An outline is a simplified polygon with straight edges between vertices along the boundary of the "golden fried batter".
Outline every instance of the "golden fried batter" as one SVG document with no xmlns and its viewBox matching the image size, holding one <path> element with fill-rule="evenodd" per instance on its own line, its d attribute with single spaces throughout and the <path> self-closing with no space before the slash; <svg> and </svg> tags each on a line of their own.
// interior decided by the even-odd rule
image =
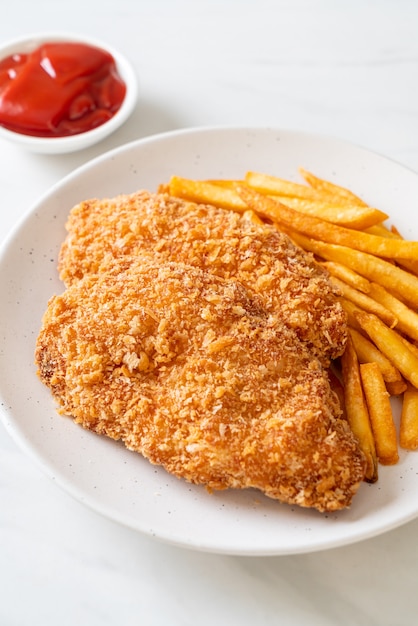
<svg viewBox="0 0 418 626">
<path fill-rule="evenodd" d="M 49 303 L 38 340 L 36 355 L 41 380 L 50 387 L 63 412 L 88 429 L 123 441 L 127 446 L 177 476 L 212 489 L 253 487 L 281 501 L 331 512 L 348 506 L 364 475 L 364 459 L 357 442 L 344 419 L 340 419 L 340 409 L 323 367 L 289 327 L 265 309 L 264 302 L 236 280 L 228 280 L 184 264 L 146 261 L 127 257 L 108 265 L 106 272 L 86 275 Z M 134 224 L 125 234 L 134 233 Z M 241 250 L 238 240 L 234 249 Z M 159 239 L 156 231 L 151 239 Z"/>
<path fill-rule="evenodd" d="M 268 311 L 280 316 L 286 325 L 296 330 L 298 337 L 307 343 L 316 356 L 325 364 L 342 353 L 346 338 L 346 319 L 325 271 L 314 262 L 313 257 L 296 247 L 285 234 L 279 233 L 275 227 L 261 224 L 231 211 L 191 203 L 165 195 L 141 191 L 131 195 L 124 195 L 111 199 L 85 201 L 73 208 L 67 223 L 68 235 L 61 249 L 59 268 L 61 277 L 68 286 L 89 272 L 96 272 L 105 266 L 107 260 L 127 255 L 151 254 L 163 260 L 183 262 L 227 278 L 233 277 L 261 296 Z"/>
</svg>

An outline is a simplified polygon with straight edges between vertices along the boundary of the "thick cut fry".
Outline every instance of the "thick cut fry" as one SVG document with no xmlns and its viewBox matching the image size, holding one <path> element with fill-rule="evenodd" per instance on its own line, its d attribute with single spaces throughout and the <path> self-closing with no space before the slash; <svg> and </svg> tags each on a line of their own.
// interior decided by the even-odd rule
<svg viewBox="0 0 418 626">
<path fill-rule="evenodd" d="M 190 201 L 200 203 L 211 204 L 217 207 L 242 212 L 248 209 L 248 207 L 233 189 L 203 181 L 196 181 L 176 176 L 172 176 L 169 183 L 169 191 L 170 195 Z"/>
<path fill-rule="evenodd" d="M 367 253 L 390 259 L 401 258 L 418 260 L 418 242 L 386 238 L 342 227 L 317 218 L 313 216 L 300 213 L 284 205 L 278 200 L 261 194 L 249 187 L 237 185 L 237 192 L 250 208 L 263 215 L 275 216 L 278 223 L 288 228 L 322 241 L 352 248 Z"/>
<path fill-rule="evenodd" d="M 364 209 L 364 215 L 373 215 L 372 223 L 378 223 L 382 221 L 384 213 L 375 209 L 371 209 L 372 213 L 370 213 L 368 205 L 351 193 L 346 190 L 346 195 L 340 192 L 344 189 L 337 186 L 332 189 L 328 190 L 324 187 L 320 189 L 294 182 L 275 176 L 253 171 L 248 171 L 245 176 L 245 183 L 249 186 L 264 194 L 289 198 L 293 201 L 306 201 L 316 203 L 327 203 L 329 206 L 333 204 L 341 209 L 343 206 L 349 208 Z"/>
<path fill-rule="evenodd" d="M 361 312 L 361 309 L 352 302 L 340 296 L 339 300 L 347 316 L 347 322 L 350 327 L 355 329 L 360 332 L 363 332 L 360 325 L 357 320 L 355 313 L 357 312 Z"/>
<path fill-rule="evenodd" d="M 405 392 L 407 388 L 407 384 L 404 380 L 404 379 L 399 380 L 401 381 L 390 382 L 386 383 L 386 388 L 390 396 L 397 396 L 401 395 Z"/>
<path fill-rule="evenodd" d="M 343 281 L 352 287 L 364 293 L 368 294 L 370 290 L 370 282 L 365 278 L 356 272 L 355 272 L 346 266 L 332 261 L 325 261 L 320 264 L 326 268 L 331 275 Z"/>
<path fill-rule="evenodd" d="M 173 176 L 170 181 L 167 191 L 173 196 L 194 202 L 211 204 L 223 208 L 241 211 L 244 205 L 235 191 L 237 185 L 242 185 L 245 181 L 233 180 L 213 180 L 199 181 Z M 333 206 L 328 202 L 286 197 L 282 201 L 288 206 L 303 213 L 313 215 L 326 221 L 357 230 L 363 230 L 386 219 L 387 215 L 377 209 L 360 206 Z"/>
<path fill-rule="evenodd" d="M 361 311 L 354 314 L 362 328 L 376 345 L 387 357 L 401 373 L 413 386 L 418 387 L 418 356 L 411 350 L 407 346 L 405 342 L 399 334 L 385 325 L 378 317 L 372 314 Z"/>
<path fill-rule="evenodd" d="M 398 335 L 400 338 L 405 347 L 415 355 L 418 360 L 418 346 L 414 343 L 410 341 L 405 337 L 401 335 Z"/>
<path fill-rule="evenodd" d="M 346 265 L 371 281 L 378 283 L 408 302 L 413 307 L 418 308 L 418 277 L 384 260 L 369 254 L 364 253 L 346 246 L 335 245 L 318 241 L 302 235 L 291 229 L 286 229 L 286 231 L 296 243 L 306 250 L 314 253 L 326 260 L 335 261 Z"/>
<path fill-rule="evenodd" d="M 385 379 L 387 391 L 392 395 L 398 395 L 403 393 L 407 387 L 406 383 L 400 373 L 384 354 L 378 349 L 376 345 L 363 334 L 364 332 L 357 320 L 355 314 L 357 312 L 361 312 L 360 308 L 350 301 L 340 297 L 340 302 L 347 316 L 349 327 L 358 357 L 360 362 L 376 361 L 380 366 Z M 352 336 L 355 332 L 355 337 Z"/>
<path fill-rule="evenodd" d="M 382 224 L 377 224 L 366 229 L 368 233 L 376 235 L 395 239 L 398 238 L 395 233 L 388 229 L 386 225 Z"/>
<path fill-rule="evenodd" d="M 396 326 L 398 321 L 395 315 L 387 308 L 366 294 L 348 285 L 343 281 L 331 275 L 331 281 L 339 290 L 344 298 L 351 301 L 360 308 L 368 312 L 375 314 L 391 328 Z"/>
<path fill-rule="evenodd" d="M 398 395 L 406 390 L 406 384 L 399 371 L 393 364 L 377 347 L 369 338 L 357 320 L 357 313 L 361 313 L 362 309 L 358 307 L 352 302 L 340 296 L 339 300 L 347 316 L 347 320 L 350 332 L 356 336 L 352 337 L 360 362 L 366 362 L 374 360 L 380 364 L 386 381 L 388 390 L 391 395 Z M 412 344 L 408 344 L 411 350 L 413 348 Z"/>
<path fill-rule="evenodd" d="M 418 275 L 418 261 L 399 259 L 398 264 L 414 274 Z M 399 231 L 394 225 L 391 225 L 390 231 L 390 235 L 397 238 L 404 239 L 404 238 Z"/>
<path fill-rule="evenodd" d="M 235 190 L 236 185 L 245 183 L 245 181 L 243 180 L 225 179 L 209 179 L 204 182 L 206 182 L 215 185 Z"/>
<path fill-rule="evenodd" d="M 397 326 L 397 330 L 405 334 L 418 342 L 418 314 L 393 295 L 380 285 L 372 282 L 370 288 L 371 288 L 370 295 L 375 301 L 391 311 L 396 316 L 398 321 Z"/>
<path fill-rule="evenodd" d="M 370 339 L 363 334 L 364 332 L 357 320 L 355 313 L 362 311 L 351 302 L 342 298 L 340 301 L 347 315 L 349 325 L 349 329 L 359 361 L 360 362 L 377 362 L 381 370 L 386 383 L 386 388 L 390 395 L 400 395 L 406 390 L 407 384 L 399 371 L 387 357 L 377 347 Z"/>
<path fill-rule="evenodd" d="M 249 186 L 258 191 L 265 194 L 277 195 L 303 199 L 316 200 L 320 201 L 324 199 L 324 195 L 317 191 L 305 185 L 299 183 L 295 183 L 281 178 L 257 172 L 250 171 L 245 174 L 245 183 Z"/>
<path fill-rule="evenodd" d="M 375 363 L 360 364 L 360 372 L 371 424 L 374 437 L 377 455 L 379 462 L 385 465 L 392 465 L 397 463 L 399 459 L 396 431 L 389 396 L 379 366 Z"/>
<path fill-rule="evenodd" d="M 345 399 L 347 419 L 350 426 L 359 441 L 367 462 L 366 479 L 369 482 L 375 482 L 378 478 L 378 464 L 374 439 L 372 431 L 366 402 L 363 391 L 361 380 L 359 363 L 350 337 L 349 335 L 345 351 L 341 358 L 342 371 Z"/>
<path fill-rule="evenodd" d="M 403 380 L 399 371 L 379 349 L 378 349 L 374 343 L 354 328 L 349 328 L 349 330 L 358 359 L 360 363 L 376 363 L 379 367 L 385 382 L 388 383 L 400 383 L 400 389 L 402 387 L 402 391 L 406 390 L 406 385 Z"/>
<path fill-rule="evenodd" d="M 395 239 L 403 239 L 398 230 L 392 225 L 390 230 L 383 224 L 376 224 L 366 229 L 368 233 Z M 418 261 L 413 260 L 401 259 L 397 259 L 397 263 L 402 267 L 416 275 L 418 275 Z"/>
<path fill-rule="evenodd" d="M 411 259 L 398 259 L 397 262 L 398 265 L 403 268 L 410 272 L 416 276 L 418 276 L 418 261 Z"/>
<path fill-rule="evenodd" d="M 263 225 L 264 223 L 260 217 L 255 213 L 251 210 L 247 210 L 249 211 L 245 211 L 242 215 L 243 219 L 246 219 L 253 222 L 254 223 L 259 225 Z"/>
<path fill-rule="evenodd" d="M 271 194 L 266 194 L 275 197 L 287 206 L 293 209 L 306 214 L 312 215 L 329 222 L 357 230 L 364 230 L 385 220 L 388 216 L 383 212 L 371 207 L 358 206 L 350 205 L 344 206 L 332 204 L 323 200 L 319 200 L 296 198 Z"/>
<path fill-rule="evenodd" d="M 401 447 L 408 450 L 418 450 L 418 390 L 414 388 L 409 388 L 404 394 L 400 421 L 399 442 Z"/>
<path fill-rule="evenodd" d="M 324 179 L 318 177 L 301 167 L 299 167 L 299 172 L 308 184 L 312 186 L 316 190 L 330 195 L 337 196 L 344 200 L 351 202 L 351 203 L 366 206 L 368 205 L 364 201 L 349 190 L 341 186 Z"/>
</svg>

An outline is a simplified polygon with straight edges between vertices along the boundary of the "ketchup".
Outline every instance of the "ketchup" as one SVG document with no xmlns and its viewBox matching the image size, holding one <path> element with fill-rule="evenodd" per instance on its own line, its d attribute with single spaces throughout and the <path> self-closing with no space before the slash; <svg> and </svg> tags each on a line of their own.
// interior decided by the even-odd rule
<svg viewBox="0 0 418 626">
<path fill-rule="evenodd" d="M 62 137 L 82 133 L 99 126 L 107 121 L 118 111 L 125 97 L 126 86 L 118 73 L 113 56 L 104 50 L 81 43 L 71 42 L 52 42 L 43 44 L 29 54 L 16 53 L 0 61 L 0 125 L 10 130 L 23 134 L 41 137 Z"/>
</svg>

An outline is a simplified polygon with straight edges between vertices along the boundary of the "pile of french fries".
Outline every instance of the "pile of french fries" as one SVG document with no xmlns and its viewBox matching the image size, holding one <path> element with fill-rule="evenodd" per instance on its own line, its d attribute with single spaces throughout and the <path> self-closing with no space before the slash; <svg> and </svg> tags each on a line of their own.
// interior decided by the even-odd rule
<svg viewBox="0 0 418 626">
<path fill-rule="evenodd" d="M 385 223 L 389 216 L 377 208 L 371 207 L 351 191 L 299 168 L 303 182 L 297 183 L 274 176 L 251 171 L 247 172 L 242 180 L 194 180 L 174 176 L 162 188 L 172 195 L 187 200 L 241 212 L 251 212 L 254 218 L 274 224 L 280 231 L 285 232 L 303 249 L 314 254 L 317 261 L 327 269 L 331 280 L 339 291 L 341 303 L 347 315 L 349 329 L 347 347 L 338 364 L 344 399 L 343 409 L 353 431 L 358 438 L 367 460 L 366 480 L 373 483 L 378 479 L 378 464 L 395 465 L 399 459 L 399 447 L 412 451 L 418 447 L 418 241 L 406 241 L 394 226 L 388 227 Z M 398 396 L 402 403 L 399 421 L 394 418 L 392 396 Z"/>
</svg>

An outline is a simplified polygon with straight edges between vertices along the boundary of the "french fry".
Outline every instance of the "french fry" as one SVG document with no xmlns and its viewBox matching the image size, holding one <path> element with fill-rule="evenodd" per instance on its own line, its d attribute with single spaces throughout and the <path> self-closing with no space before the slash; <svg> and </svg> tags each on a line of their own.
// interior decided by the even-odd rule
<svg viewBox="0 0 418 626">
<path fill-rule="evenodd" d="M 224 180 L 196 180 L 188 179 L 177 176 L 173 176 L 170 181 L 167 190 L 170 195 L 194 202 L 212 204 L 221 208 L 242 211 L 245 206 L 235 190 L 238 185 L 242 185 L 244 181 Z M 362 230 L 387 218 L 386 214 L 370 207 L 349 207 L 333 206 L 322 201 L 307 200 L 289 197 L 282 200 L 286 205 L 303 213 L 313 215 L 329 222 L 355 229 Z M 275 215 L 266 215 L 266 217 L 275 217 Z"/>
<path fill-rule="evenodd" d="M 388 229 L 386 225 L 382 224 L 376 224 L 366 229 L 368 233 L 376 235 L 396 239 L 394 238 L 399 238 L 398 236 L 389 229 Z"/>
<path fill-rule="evenodd" d="M 289 207 L 304 213 L 316 216 L 326 221 L 359 230 L 363 230 L 385 220 L 388 216 L 380 210 L 365 206 L 350 206 L 344 207 L 332 205 L 323 201 L 286 197 L 282 201 Z M 178 177 L 172 177 L 170 188 L 171 194 L 180 197 L 198 202 L 212 203 L 216 206 L 234 210 L 241 210 L 242 206 L 234 192 L 237 186 L 244 182 L 237 180 L 221 180 L 193 181 Z M 231 194 L 221 194 L 212 187 L 219 187 L 230 190 Z"/>
<path fill-rule="evenodd" d="M 218 207 L 235 211 L 242 212 L 246 211 L 248 207 L 233 189 L 204 181 L 196 181 L 176 176 L 172 176 L 169 182 L 169 193 L 173 196 L 186 200 L 199 203 L 211 204 Z"/>
<path fill-rule="evenodd" d="M 374 439 L 371 427 L 367 406 L 362 387 L 359 362 L 350 337 L 349 336 L 345 351 L 341 358 L 342 374 L 345 398 L 347 419 L 350 426 L 358 441 L 366 459 L 366 468 L 365 479 L 369 482 L 375 482 L 378 478 L 378 463 Z"/>
<path fill-rule="evenodd" d="M 415 355 L 418 360 L 418 347 L 416 344 L 405 337 L 401 335 L 398 335 L 400 338 L 405 347 Z"/>
<path fill-rule="evenodd" d="M 349 327 L 349 331 L 356 334 L 356 338 L 352 338 L 354 342 L 356 351 L 360 362 L 376 361 L 381 367 L 389 394 L 395 396 L 403 393 L 407 387 L 406 383 L 399 371 L 395 367 L 370 339 L 363 335 L 363 331 L 355 316 L 355 312 L 362 312 L 359 308 L 350 301 L 340 298 L 340 301 L 347 315 Z"/>
<path fill-rule="evenodd" d="M 259 192 L 270 195 L 277 195 L 303 199 L 316 200 L 320 201 L 324 199 L 324 195 L 317 191 L 305 185 L 299 183 L 295 183 L 281 178 L 257 172 L 250 171 L 246 173 L 244 180 L 246 184 Z"/>
<path fill-rule="evenodd" d="M 375 314 L 391 328 L 395 327 L 398 321 L 397 317 L 387 308 L 369 296 L 347 284 L 338 278 L 331 276 L 330 280 L 339 290 L 344 298 L 351 301 L 358 307 L 368 312 Z"/>
<path fill-rule="evenodd" d="M 418 263 L 411 260 L 399 259 L 398 264 L 405 268 L 409 271 L 418 276 Z M 391 236 L 399 238 L 404 240 L 404 238 L 399 231 L 394 225 L 391 225 L 390 232 Z"/>
<path fill-rule="evenodd" d="M 275 197 L 288 207 L 303 213 L 315 216 L 326 221 L 349 228 L 359 230 L 364 230 L 387 219 L 388 215 L 381 211 L 372 207 L 351 205 L 343 206 L 322 200 L 299 198 L 290 197 L 271 194 L 266 194 Z"/>
<path fill-rule="evenodd" d="M 336 245 L 312 239 L 292 230 L 287 230 L 293 240 L 305 250 L 310 251 L 326 260 L 339 262 L 346 265 L 371 281 L 380 284 L 406 301 L 413 307 L 418 308 L 418 277 L 382 259 L 348 247 Z"/>
<path fill-rule="evenodd" d="M 418 314 L 393 295 L 380 285 L 375 283 L 370 283 L 370 296 L 377 302 L 391 311 L 396 316 L 398 321 L 397 326 L 397 330 L 407 335 L 418 342 Z"/>
<path fill-rule="evenodd" d="M 369 233 L 394 239 L 403 239 L 398 230 L 392 225 L 390 230 L 385 225 L 381 224 L 376 224 L 369 227 L 365 230 Z M 401 259 L 397 259 L 397 264 L 416 275 L 418 275 L 418 262 L 413 260 Z"/>
<path fill-rule="evenodd" d="M 370 290 L 370 281 L 369 281 L 361 275 L 342 264 L 330 261 L 324 261 L 319 263 L 333 276 L 343 281 L 352 287 L 364 293 L 368 294 Z"/>
<path fill-rule="evenodd" d="M 336 196 L 351 203 L 360 205 L 367 206 L 365 202 L 351 191 L 339 185 L 318 177 L 301 167 L 299 167 L 299 172 L 308 184 L 312 186 L 316 190 L 334 196 Z"/>
<path fill-rule="evenodd" d="M 400 381 L 391 382 L 387 382 L 386 384 L 386 388 L 390 396 L 401 396 L 407 389 L 407 385 L 405 381 L 406 380 L 401 379 Z"/>
<path fill-rule="evenodd" d="M 244 180 L 247 185 L 266 195 L 275 195 L 290 198 L 293 200 L 305 200 L 313 202 L 326 202 L 328 205 L 333 203 L 341 209 L 344 205 L 359 208 L 367 209 L 371 208 L 359 198 L 349 191 L 330 183 L 328 185 L 307 185 L 294 182 L 275 176 L 258 172 L 248 171 L 245 176 Z M 375 223 L 381 222 L 384 213 L 377 210 L 375 217 L 379 216 Z M 314 182 L 314 177 L 319 184 L 320 179 L 310 174 L 310 182 Z M 300 173 L 305 172 L 309 177 L 308 173 L 300 167 Z M 369 213 L 366 210 L 365 215 Z"/>
<path fill-rule="evenodd" d="M 399 435 L 399 442 L 401 447 L 408 450 L 418 450 L 418 390 L 414 388 L 409 388 L 404 394 L 400 420 Z"/>
<path fill-rule="evenodd" d="M 258 225 L 263 225 L 264 223 L 260 217 L 255 213 L 251 210 L 246 210 L 242 215 L 243 219 L 246 219 Z"/>
<path fill-rule="evenodd" d="M 244 180 L 224 179 L 209 179 L 204 182 L 206 182 L 215 185 L 235 190 L 236 185 L 239 184 L 244 184 L 245 182 Z"/>
<path fill-rule="evenodd" d="M 391 362 L 377 347 L 374 343 L 354 328 L 349 328 L 349 332 L 357 355 L 360 363 L 376 363 L 379 367 L 386 384 L 389 383 L 399 383 L 398 389 L 399 389 L 398 393 L 402 393 L 406 389 L 406 385 L 399 371 Z"/>
<path fill-rule="evenodd" d="M 375 443 L 377 456 L 380 463 L 387 465 L 392 465 L 397 463 L 399 459 L 396 431 L 389 396 L 379 366 L 374 362 L 368 363 L 360 364 L 360 374 L 367 405 Z"/>
<path fill-rule="evenodd" d="M 305 215 L 286 206 L 276 199 L 261 194 L 247 186 L 237 185 L 237 191 L 240 197 L 247 203 L 248 207 L 261 214 L 270 216 L 286 227 L 318 240 L 343 246 L 347 246 L 363 252 L 386 258 L 401 258 L 418 260 L 418 242 L 386 238 L 342 227 L 325 221 L 310 215 Z"/>
<path fill-rule="evenodd" d="M 361 311 L 354 313 L 357 320 L 362 328 L 368 335 L 375 344 L 387 357 L 400 372 L 404 378 L 410 382 L 413 386 L 418 387 L 418 357 L 412 350 L 408 348 L 404 341 L 397 332 L 387 326 L 375 315 Z"/>
<path fill-rule="evenodd" d="M 352 302 L 342 297 L 338 297 L 339 301 L 347 316 L 348 326 L 355 329 L 360 332 L 363 332 L 361 327 L 356 317 L 355 312 L 361 312 L 361 309 Z"/>
<path fill-rule="evenodd" d="M 356 312 L 361 312 L 362 310 L 350 301 L 343 298 L 339 298 L 341 304 L 347 315 L 349 330 L 352 336 L 356 351 L 360 362 L 376 361 L 380 366 L 385 379 L 387 391 L 393 396 L 401 394 L 406 390 L 407 386 L 405 381 L 399 371 L 368 337 L 365 336 L 362 328 L 356 318 Z"/>
</svg>

